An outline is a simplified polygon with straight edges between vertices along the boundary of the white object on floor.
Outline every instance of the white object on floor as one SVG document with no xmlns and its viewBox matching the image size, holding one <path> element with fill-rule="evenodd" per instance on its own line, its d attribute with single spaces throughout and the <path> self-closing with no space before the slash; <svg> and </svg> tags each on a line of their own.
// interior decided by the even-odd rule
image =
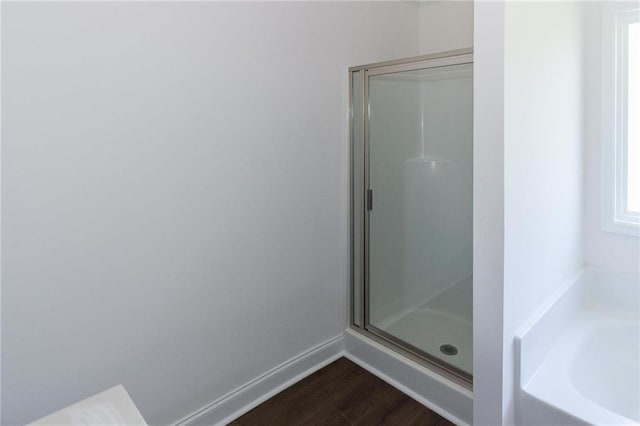
<svg viewBox="0 0 640 426">
<path fill-rule="evenodd" d="M 56 412 L 27 425 L 28 426 L 55 425 L 86 426 L 148 426 L 123 386 L 118 385 L 105 391 Z"/>
</svg>

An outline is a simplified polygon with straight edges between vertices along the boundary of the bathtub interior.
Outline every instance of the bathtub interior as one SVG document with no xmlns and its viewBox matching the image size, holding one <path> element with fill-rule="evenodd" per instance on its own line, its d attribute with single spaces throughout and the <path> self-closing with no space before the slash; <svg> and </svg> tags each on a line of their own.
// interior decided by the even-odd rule
<svg viewBox="0 0 640 426">
<path fill-rule="evenodd" d="M 640 278 L 618 275 L 606 271 L 587 268 L 574 280 L 520 333 L 516 340 L 519 382 L 518 413 L 522 424 L 591 424 L 614 425 L 637 424 L 640 420 L 640 297 Z"/>
<path fill-rule="evenodd" d="M 594 326 L 592 331 L 585 337 L 577 349 L 570 371 L 570 381 L 580 393 L 588 399 L 609 410 L 635 421 L 640 422 L 640 327 L 632 321 L 611 323 Z"/>
</svg>

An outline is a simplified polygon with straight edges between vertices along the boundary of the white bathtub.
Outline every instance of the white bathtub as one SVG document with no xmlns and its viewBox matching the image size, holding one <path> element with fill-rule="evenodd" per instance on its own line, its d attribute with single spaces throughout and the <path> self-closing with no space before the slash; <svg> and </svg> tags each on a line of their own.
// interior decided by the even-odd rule
<svg viewBox="0 0 640 426">
<path fill-rule="evenodd" d="M 519 376 L 518 421 L 524 425 L 640 425 L 640 331 L 638 309 L 640 302 L 640 279 L 589 269 L 566 287 L 519 336 L 516 343 L 519 361 L 517 372 Z"/>
</svg>

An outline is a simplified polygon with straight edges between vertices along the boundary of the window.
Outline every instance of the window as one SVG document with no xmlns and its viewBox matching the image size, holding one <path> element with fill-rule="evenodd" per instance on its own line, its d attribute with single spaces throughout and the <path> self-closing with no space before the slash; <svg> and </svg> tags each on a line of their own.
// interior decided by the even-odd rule
<svg viewBox="0 0 640 426">
<path fill-rule="evenodd" d="M 602 96 L 603 118 L 603 230 L 631 235 L 640 236 L 640 9 L 625 8 L 623 4 L 610 3 L 605 6 L 603 29 L 603 73 Z"/>
</svg>

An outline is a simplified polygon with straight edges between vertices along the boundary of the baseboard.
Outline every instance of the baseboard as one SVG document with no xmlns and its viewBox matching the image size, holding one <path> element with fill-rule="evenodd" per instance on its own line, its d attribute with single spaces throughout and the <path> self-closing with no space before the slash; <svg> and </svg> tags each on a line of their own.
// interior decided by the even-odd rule
<svg viewBox="0 0 640 426">
<path fill-rule="evenodd" d="M 344 356 L 433 411 L 457 425 L 463 426 L 472 424 L 473 410 L 473 395 L 472 391 L 448 380 L 436 373 L 351 330 L 347 329 L 344 334 L 345 354 Z"/>
<path fill-rule="evenodd" d="M 225 425 L 285 389 L 344 355 L 343 335 L 338 335 L 304 352 L 276 367 L 191 414 L 174 424 L 174 426 L 198 426 Z"/>
<path fill-rule="evenodd" d="M 298 355 L 178 421 L 172 426 L 224 426 L 280 392 L 339 358 L 344 356 L 435 412 L 458 425 L 471 425 L 473 400 L 472 392 L 438 375 L 386 348 L 347 329 L 343 335 L 334 337 Z"/>
</svg>

